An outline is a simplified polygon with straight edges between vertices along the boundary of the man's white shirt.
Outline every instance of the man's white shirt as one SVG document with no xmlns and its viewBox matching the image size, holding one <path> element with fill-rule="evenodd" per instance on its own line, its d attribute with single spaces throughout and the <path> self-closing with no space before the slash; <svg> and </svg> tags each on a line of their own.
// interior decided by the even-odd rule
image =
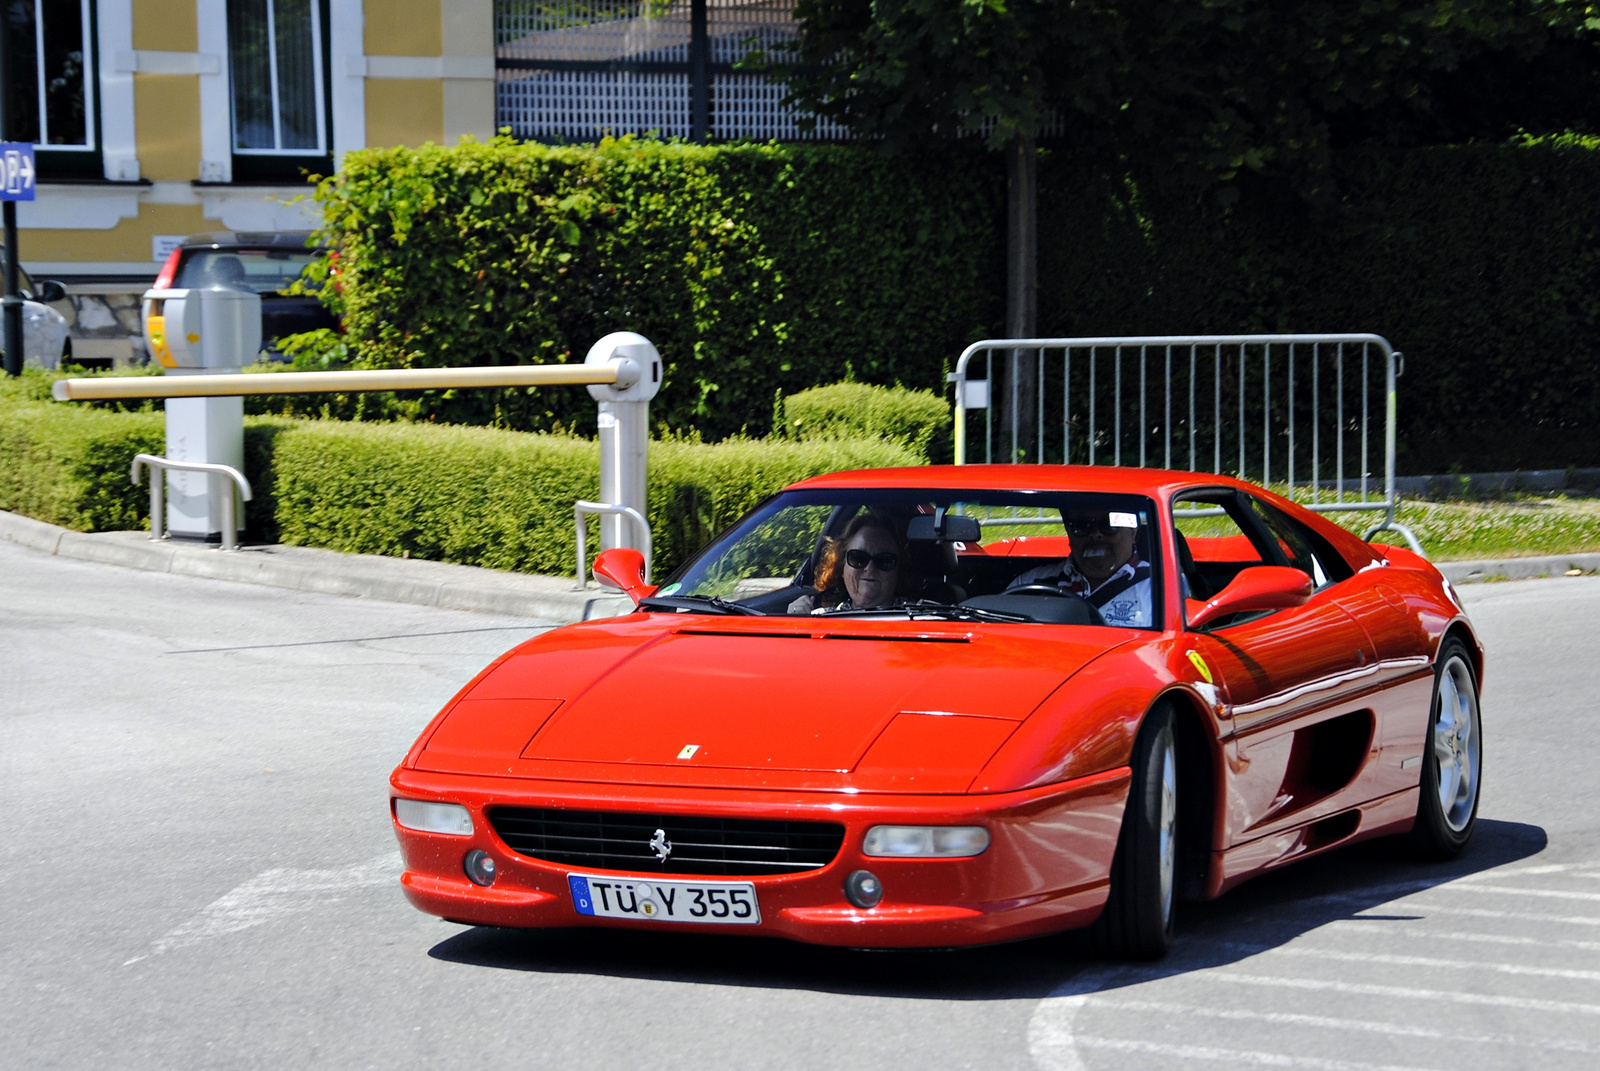
<svg viewBox="0 0 1600 1071">
<path fill-rule="evenodd" d="M 1124 627 L 1149 627 L 1153 617 L 1150 566 L 1135 557 L 1116 571 L 1102 584 L 1092 586 L 1076 567 L 1070 558 L 1045 564 L 1023 572 L 1008 585 L 1008 591 L 1030 584 L 1051 584 L 1094 601 L 1091 597 L 1097 592 L 1130 577 L 1135 581 L 1098 607 L 1108 625 Z"/>
</svg>

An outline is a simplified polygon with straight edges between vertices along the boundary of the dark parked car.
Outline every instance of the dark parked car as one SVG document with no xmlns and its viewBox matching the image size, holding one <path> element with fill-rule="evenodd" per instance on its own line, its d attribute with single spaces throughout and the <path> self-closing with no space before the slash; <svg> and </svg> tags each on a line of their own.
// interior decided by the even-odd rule
<svg viewBox="0 0 1600 1071">
<path fill-rule="evenodd" d="M 190 236 L 168 256 L 154 284 L 156 289 L 209 287 L 218 285 L 255 292 L 262 297 L 262 343 L 269 356 L 281 360 L 276 343 L 281 337 L 322 328 L 337 328 L 338 320 L 315 297 L 288 294 L 284 292 L 324 250 L 309 245 L 310 231 L 291 232 L 214 232 Z M 144 339 L 146 352 L 150 353 L 149 338 Z M 143 320 L 149 322 L 147 306 Z"/>
</svg>

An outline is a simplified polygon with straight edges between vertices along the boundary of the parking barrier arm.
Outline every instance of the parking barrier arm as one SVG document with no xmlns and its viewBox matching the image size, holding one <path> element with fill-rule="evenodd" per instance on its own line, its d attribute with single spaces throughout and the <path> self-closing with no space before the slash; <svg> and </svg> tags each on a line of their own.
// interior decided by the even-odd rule
<svg viewBox="0 0 1600 1071">
<path fill-rule="evenodd" d="M 121 399 L 246 396 L 274 394 L 480 388 L 563 385 L 615 385 L 625 388 L 636 382 L 638 373 L 612 364 L 581 365 L 518 365 L 425 369 L 392 369 L 310 372 L 205 374 L 191 375 L 73 378 L 58 380 L 52 385 L 52 395 L 57 401 Z"/>
</svg>

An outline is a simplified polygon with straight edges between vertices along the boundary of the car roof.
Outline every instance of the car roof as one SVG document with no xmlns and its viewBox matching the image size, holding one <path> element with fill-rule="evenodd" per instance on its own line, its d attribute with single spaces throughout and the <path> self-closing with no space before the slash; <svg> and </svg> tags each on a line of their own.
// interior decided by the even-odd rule
<svg viewBox="0 0 1600 1071">
<path fill-rule="evenodd" d="M 208 232 L 187 236 L 181 244 L 181 248 L 227 247 L 250 248 L 292 248 L 313 251 L 307 244 L 313 232 L 308 230 L 298 231 L 280 231 L 246 232 L 228 231 Z"/>
<path fill-rule="evenodd" d="M 1256 491 L 1260 490 L 1231 477 L 1216 474 L 1129 467 L 1035 464 L 980 464 L 972 465 L 941 465 L 843 471 L 812 477 L 790 486 L 795 489 L 842 487 L 941 489 L 967 486 L 998 490 L 1068 491 L 1146 494 L 1160 499 L 1177 490 L 1199 486 L 1224 486 Z"/>
</svg>

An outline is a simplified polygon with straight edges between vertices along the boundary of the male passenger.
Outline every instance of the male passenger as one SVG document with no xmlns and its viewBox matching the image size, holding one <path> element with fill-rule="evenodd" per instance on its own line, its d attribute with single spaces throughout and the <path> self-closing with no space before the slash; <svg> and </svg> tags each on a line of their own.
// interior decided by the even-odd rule
<svg viewBox="0 0 1600 1071">
<path fill-rule="evenodd" d="M 1065 527 L 1070 539 L 1070 557 L 1025 571 L 1009 584 L 1008 592 L 1027 585 L 1050 585 L 1080 596 L 1098 608 L 1107 624 L 1125 627 L 1149 627 L 1152 622 L 1151 567 L 1134 552 L 1139 521 L 1134 513 L 1075 511 L 1065 516 Z"/>
</svg>

